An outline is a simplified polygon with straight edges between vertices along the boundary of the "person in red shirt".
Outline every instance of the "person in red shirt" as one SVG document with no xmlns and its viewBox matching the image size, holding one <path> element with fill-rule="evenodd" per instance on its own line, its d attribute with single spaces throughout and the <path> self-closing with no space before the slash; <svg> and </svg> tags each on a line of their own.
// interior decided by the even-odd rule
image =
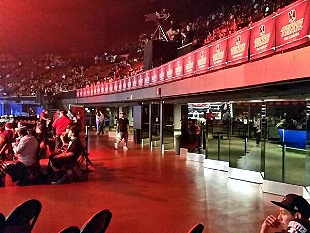
<svg viewBox="0 0 310 233">
<path fill-rule="evenodd" d="M 60 136 L 66 133 L 66 131 L 71 122 L 71 120 L 67 117 L 66 112 L 65 110 L 59 110 L 59 118 L 58 118 L 53 122 L 52 127 L 56 130 L 54 130 L 56 135 L 55 136 L 56 140 L 55 145 L 55 149 L 59 149 L 61 146 L 61 140 Z"/>
</svg>

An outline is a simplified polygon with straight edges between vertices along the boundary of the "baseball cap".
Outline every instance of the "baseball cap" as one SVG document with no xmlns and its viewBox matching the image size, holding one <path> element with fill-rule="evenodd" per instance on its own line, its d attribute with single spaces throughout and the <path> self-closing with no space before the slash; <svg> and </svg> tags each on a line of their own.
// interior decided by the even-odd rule
<svg viewBox="0 0 310 233">
<path fill-rule="evenodd" d="M 299 219 L 295 219 L 289 222 L 287 232 L 290 233 L 309 233 L 310 231 L 310 222 L 308 221 L 303 220 Z"/>
<path fill-rule="evenodd" d="M 11 122 L 7 122 L 5 125 L 5 127 L 9 128 L 7 129 L 12 129 L 13 128 L 13 124 Z"/>
<path fill-rule="evenodd" d="M 294 194 L 287 194 L 282 200 L 281 202 L 273 201 L 271 201 L 272 203 L 289 211 L 294 212 L 298 212 L 304 217 L 309 218 L 310 216 L 310 204 L 301 196 Z"/>
</svg>

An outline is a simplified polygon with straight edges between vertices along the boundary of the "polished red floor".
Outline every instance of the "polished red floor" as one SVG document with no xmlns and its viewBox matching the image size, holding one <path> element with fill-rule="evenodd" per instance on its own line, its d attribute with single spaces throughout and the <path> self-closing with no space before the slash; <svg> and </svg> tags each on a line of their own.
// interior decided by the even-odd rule
<svg viewBox="0 0 310 233">
<path fill-rule="evenodd" d="M 0 211 L 6 215 L 18 204 L 30 198 L 35 198 L 41 201 L 43 206 L 42 211 L 34 228 L 33 233 L 55 233 L 67 226 L 74 225 L 81 227 L 88 218 L 100 210 L 109 208 L 113 215 L 107 233 L 178 233 L 187 232 L 193 224 L 200 222 L 204 224 L 206 233 L 238 233 L 259 232 L 260 225 L 266 215 L 272 213 L 277 214 L 277 208 L 271 204 L 270 200 L 280 200 L 279 196 L 262 193 L 260 185 L 234 180 L 227 178 L 227 173 L 203 168 L 203 164 L 195 162 L 190 162 L 179 156 L 175 155 L 174 151 L 168 151 L 160 155 L 158 149 L 150 151 L 148 147 L 143 148 L 130 142 L 128 151 L 114 149 L 114 138 L 109 139 L 107 135 L 101 136 L 91 135 L 89 142 L 90 157 L 95 167 L 94 172 L 90 174 L 86 182 L 73 183 L 60 185 L 42 185 L 18 187 L 8 183 L 6 187 L 0 189 Z"/>
</svg>

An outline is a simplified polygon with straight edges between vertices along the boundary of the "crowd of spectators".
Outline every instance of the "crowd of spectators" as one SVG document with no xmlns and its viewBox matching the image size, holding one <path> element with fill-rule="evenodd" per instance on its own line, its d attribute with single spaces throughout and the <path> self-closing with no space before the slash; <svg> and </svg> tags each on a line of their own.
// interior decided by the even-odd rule
<svg viewBox="0 0 310 233">
<path fill-rule="evenodd" d="M 32 60 L 27 62 L 9 61 L 2 61 L 0 79 L 0 96 L 35 96 L 39 92 L 48 95 L 53 95 L 61 92 L 78 89 L 92 84 L 111 81 L 129 75 L 133 75 L 143 70 L 140 59 L 132 59 L 128 60 L 126 55 L 126 59 L 122 59 L 117 62 L 107 62 L 104 57 L 99 58 L 98 62 L 93 56 L 86 61 L 85 60 L 78 65 L 70 63 L 70 60 L 61 66 L 49 61 Z"/>
<path fill-rule="evenodd" d="M 52 116 L 47 109 L 42 111 L 38 120 L 31 117 L 19 118 L 11 117 L 0 123 L 0 160 L 13 160 L 15 161 L 6 166 L 6 173 L 12 177 L 12 181 L 18 181 L 21 186 L 32 179 L 39 179 L 35 181 L 41 182 L 43 178 L 43 174 L 41 174 L 40 159 L 45 156 L 49 158 L 47 174 L 57 182 L 64 177 L 63 169 L 65 169 L 65 165 L 75 163 L 83 151 L 83 146 L 80 140 L 79 135 L 82 125 L 81 116 L 79 112 L 75 114 L 70 111 L 60 109 Z M 39 173 L 37 177 L 29 178 L 28 170 L 33 168 L 39 168 Z"/>
<path fill-rule="evenodd" d="M 178 23 L 174 21 L 170 21 L 170 27 L 167 33 L 169 39 L 176 42 L 180 45 L 184 45 L 191 42 L 203 44 L 207 44 L 224 37 L 232 33 L 252 24 L 269 15 L 281 8 L 295 1 L 296 0 L 253 0 L 249 1 L 245 0 L 240 0 L 236 1 L 229 1 L 226 3 L 222 3 L 218 9 L 214 10 L 211 14 L 198 17 L 191 22 L 185 21 Z"/>
<path fill-rule="evenodd" d="M 109 82 L 129 76 L 131 76 L 143 71 L 143 48 L 154 35 L 149 33 L 139 35 L 138 39 L 128 39 L 124 38 L 124 41 L 119 41 L 112 45 L 113 50 L 100 56 L 96 55 L 90 55 L 86 56 L 82 55 L 78 58 L 58 58 L 53 60 L 44 58 L 35 59 L 21 62 L 12 58 L 0 60 L 1 69 L 0 72 L 0 96 L 35 96 L 38 92 L 48 95 L 53 95 L 60 92 L 72 90 L 100 83 Z M 194 43 L 207 44 L 224 37 L 269 15 L 294 1 L 294 0 L 239 0 L 220 4 L 220 7 L 208 15 L 200 16 L 191 21 L 185 19 L 179 23 L 172 19 L 165 29 L 169 40 L 176 42 L 180 46 L 190 43 Z"/>
</svg>

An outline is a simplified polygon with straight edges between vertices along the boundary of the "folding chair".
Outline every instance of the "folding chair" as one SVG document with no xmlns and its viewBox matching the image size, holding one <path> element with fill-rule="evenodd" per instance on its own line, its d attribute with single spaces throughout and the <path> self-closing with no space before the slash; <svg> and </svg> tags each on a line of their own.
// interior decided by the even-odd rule
<svg viewBox="0 0 310 233">
<path fill-rule="evenodd" d="M 197 223 L 199 224 L 195 224 L 188 232 L 189 233 L 202 233 L 204 229 L 204 225 L 201 223 Z"/>
<path fill-rule="evenodd" d="M 5 180 L 6 172 L 5 170 L 7 165 L 4 161 L 0 159 L 0 187 L 4 187 L 5 185 Z"/>
<path fill-rule="evenodd" d="M 31 232 L 36 222 L 41 211 L 42 205 L 38 200 L 34 199 L 30 199 L 22 203 L 15 208 L 9 215 L 6 219 L 4 228 L 3 232 L 6 233 L 19 233 L 21 232 L 26 233 Z"/>
<path fill-rule="evenodd" d="M 100 211 L 91 217 L 82 227 L 80 233 L 104 233 L 108 227 L 110 223 L 112 217 L 112 213 L 107 209 Z"/>
<path fill-rule="evenodd" d="M 94 166 L 90 159 L 89 158 L 89 154 L 86 147 L 84 147 L 82 151 L 81 155 L 78 160 L 78 161 L 81 165 L 85 160 L 86 167 L 85 165 L 85 170 L 86 172 L 90 172 L 94 170 L 89 168 L 90 165 L 93 169 L 94 167 Z"/>
<path fill-rule="evenodd" d="M 5 217 L 0 211 L 0 232 L 3 233 L 3 229 L 5 225 Z"/>
<path fill-rule="evenodd" d="M 0 152 L 0 159 L 7 160 L 12 160 L 14 155 L 14 153 L 11 145 L 12 144 L 6 143 L 1 147 Z"/>
<path fill-rule="evenodd" d="M 80 229 L 78 227 L 74 226 L 69 226 L 71 227 L 66 227 L 68 228 L 63 229 L 57 233 L 80 233 Z"/>
</svg>

